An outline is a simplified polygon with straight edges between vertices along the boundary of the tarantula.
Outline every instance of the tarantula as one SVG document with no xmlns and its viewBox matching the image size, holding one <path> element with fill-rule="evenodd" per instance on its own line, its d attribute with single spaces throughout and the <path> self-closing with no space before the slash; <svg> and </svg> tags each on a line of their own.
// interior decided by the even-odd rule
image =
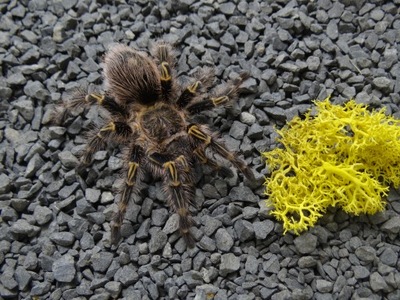
<svg viewBox="0 0 400 300">
<path fill-rule="evenodd" d="M 111 225 L 111 240 L 114 245 L 120 240 L 120 230 L 132 193 L 139 193 L 139 185 L 145 172 L 149 172 L 155 177 L 162 178 L 164 191 L 170 206 L 179 216 L 179 230 L 189 247 L 193 247 L 195 241 L 190 232 L 190 227 L 194 225 L 188 206 L 194 203 L 194 163 L 199 162 L 205 164 L 225 175 L 232 175 L 230 169 L 219 164 L 204 153 L 209 149 L 228 160 L 242 172 L 250 181 L 254 178 L 252 172 L 246 164 L 217 140 L 216 135 L 205 125 L 200 125 L 192 122 L 192 116 L 202 111 L 226 104 L 237 98 L 239 86 L 249 76 L 243 72 L 237 79 L 215 89 L 208 98 L 207 92 L 213 81 L 213 73 L 211 69 L 205 68 L 195 74 L 193 79 L 185 87 L 179 84 L 173 70 L 175 61 L 171 45 L 160 41 L 151 48 L 150 55 L 121 44 L 114 45 L 105 55 L 103 75 L 105 84 L 105 93 L 97 93 L 83 94 L 64 104 L 66 112 L 82 106 L 98 105 L 108 111 L 108 117 L 103 126 L 89 134 L 88 142 L 81 158 L 82 163 L 86 165 L 90 163 L 95 152 L 104 148 L 112 141 L 125 149 L 125 178 L 117 211 Z"/>
</svg>

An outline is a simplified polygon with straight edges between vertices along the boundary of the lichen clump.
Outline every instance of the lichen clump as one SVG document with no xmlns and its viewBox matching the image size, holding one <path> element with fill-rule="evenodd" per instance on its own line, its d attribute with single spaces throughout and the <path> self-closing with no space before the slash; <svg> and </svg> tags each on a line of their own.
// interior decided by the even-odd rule
<svg viewBox="0 0 400 300">
<path fill-rule="evenodd" d="M 274 207 L 272 214 L 279 220 L 283 222 L 284 232 L 290 231 L 298 234 L 314 225 L 319 218 L 324 214 L 329 206 L 339 206 L 346 212 L 356 215 L 365 214 L 372 214 L 384 210 L 385 204 L 381 197 L 387 195 L 389 183 L 396 187 L 400 186 L 400 121 L 390 116 L 386 116 L 384 109 L 371 111 L 365 105 L 357 104 L 353 99 L 342 106 L 331 104 L 328 98 L 323 101 L 315 102 L 317 113 L 313 117 L 309 111 L 302 119 L 296 117 L 287 124 L 283 129 L 278 131 L 280 136 L 279 142 L 284 146 L 262 154 L 272 172 L 270 177 L 266 181 L 266 194 L 269 196 L 267 202 Z"/>
</svg>

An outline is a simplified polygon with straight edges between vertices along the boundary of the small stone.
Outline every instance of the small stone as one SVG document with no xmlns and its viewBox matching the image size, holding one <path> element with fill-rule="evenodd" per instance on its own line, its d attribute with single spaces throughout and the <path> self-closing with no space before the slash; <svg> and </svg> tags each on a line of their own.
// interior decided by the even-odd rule
<svg viewBox="0 0 400 300">
<path fill-rule="evenodd" d="M 213 252 L 215 250 L 216 246 L 216 242 L 208 236 L 204 235 L 198 244 L 199 248 L 209 252 Z"/>
<path fill-rule="evenodd" d="M 373 247 L 369 246 L 362 246 L 358 248 L 355 251 L 356 256 L 361 260 L 367 262 L 371 262 L 375 260 L 376 256 L 376 251 Z"/>
<path fill-rule="evenodd" d="M 234 121 L 230 129 L 229 134 L 234 138 L 240 140 L 242 140 L 245 134 L 248 126 L 238 121 Z"/>
<path fill-rule="evenodd" d="M 34 214 L 33 215 L 36 221 L 39 225 L 43 225 L 47 223 L 52 220 L 53 216 L 52 210 L 47 207 L 38 205 L 37 205 L 34 210 Z"/>
<path fill-rule="evenodd" d="M 274 222 L 270 220 L 266 220 L 261 222 L 257 221 L 253 223 L 254 230 L 256 239 L 264 240 L 274 229 Z"/>
<path fill-rule="evenodd" d="M 126 265 L 119 269 L 114 276 L 115 280 L 120 282 L 126 287 L 127 287 L 136 283 L 139 278 L 137 271 L 129 265 Z"/>
<path fill-rule="evenodd" d="M 224 254 L 221 256 L 220 271 L 221 276 L 225 277 L 227 275 L 231 273 L 239 270 L 240 266 L 240 258 L 235 256 L 233 253 L 227 253 L 229 254 Z"/>
<path fill-rule="evenodd" d="M 76 272 L 75 266 L 74 259 L 71 255 L 67 254 L 55 261 L 52 267 L 52 271 L 56 280 L 60 282 L 71 282 L 74 280 Z"/>
<path fill-rule="evenodd" d="M 395 215 L 381 226 L 381 230 L 388 233 L 394 234 L 398 234 L 400 231 L 400 216 L 396 215 Z"/>
<path fill-rule="evenodd" d="M 245 267 L 246 272 L 252 274 L 257 274 L 258 272 L 259 263 L 258 259 L 254 256 L 252 255 L 248 255 L 246 260 Z"/>
<path fill-rule="evenodd" d="M 381 261 L 385 264 L 392 267 L 395 267 L 398 259 L 398 253 L 397 253 L 391 248 L 386 248 L 382 253 L 380 256 Z"/>
<path fill-rule="evenodd" d="M 384 279 L 378 272 L 375 272 L 371 274 L 369 282 L 370 282 L 371 289 L 375 292 L 378 292 L 384 290 L 388 290 L 388 286 Z"/>
<path fill-rule="evenodd" d="M 236 7 L 234 3 L 230 2 L 226 2 L 228 3 L 222 3 L 219 8 L 222 13 L 226 15 L 233 15 L 234 12 Z"/>
<path fill-rule="evenodd" d="M 333 283 L 329 281 L 322 279 L 317 279 L 316 282 L 316 287 L 319 292 L 324 293 L 330 293 L 332 291 Z"/>
<path fill-rule="evenodd" d="M 113 260 L 113 253 L 107 252 L 101 252 L 93 254 L 90 260 L 92 264 L 93 270 L 97 272 L 104 273 L 108 268 Z"/>
<path fill-rule="evenodd" d="M 242 112 L 240 115 L 240 121 L 245 124 L 249 125 L 253 125 L 256 121 L 256 117 L 254 115 L 247 112 Z"/>
<path fill-rule="evenodd" d="M 248 221 L 244 220 L 238 220 L 237 222 L 236 220 L 234 227 L 237 234 L 239 238 L 242 242 L 250 240 L 253 238 L 254 238 L 254 227 L 252 223 Z"/>
<path fill-rule="evenodd" d="M 67 168 L 69 169 L 73 169 L 77 167 L 79 164 L 79 160 L 69 151 L 63 151 L 58 154 L 58 157 L 63 165 Z"/>
<path fill-rule="evenodd" d="M 225 228 L 219 228 L 216 233 L 215 236 L 216 247 L 221 251 L 226 252 L 230 251 L 230 250 L 234 244 L 234 241 L 232 237 Z"/>
<path fill-rule="evenodd" d="M 111 282 L 107 282 L 104 287 L 107 292 L 110 293 L 110 294 L 113 299 L 117 299 L 122 289 L 122 284 L 119 282 L 113 281 L 109 281 Z"/>
<path fill-rule="evenodd" d="M 152 224 L 155 226 L 163 226 L 166 222 L 169 216 L 169 213 L 167 209 L 163 208 L 159 209 L 156 209 L 152 211 L 152 218 L 151 216 Z"/>
<path fill-rule="evenodd" d="M 41 82 L 37 81 L 28 81 L 26 85 L 24 87 L 24 92 L 27 96 L 40 100 L 45 101 L 50 95 L 50 94 L 46 88 L 45 88 Z"/>
<path fill-rule="evenodd" d="M 6 174 L 2 173 L 1 175 L 0 173 L 0 194 L 5 194 L 9 192 L 11 188 L 11 182 L 9 178 Z"/>
<path fill-rule="evenodd" d="M 259 201 L 259 197 L 257 197 L 249 187 L 245 186 L 241 186 L 237 187 L 233 187 L 230 192 L 229 195 L 231 199 L 231 201 L 240 201 L 245 202 L 256 203 Z"/>
<path fill-rule="evenodd" d="M 298 252 L 302 254 L 309 254 L 315 251 L 317 244 L 318 240 L 316 236 L 310 233 L 305 233 L 295 238 L 294 241 L 295 246 Z"/>
<path fill-rule="evenodd" d="M 353 266 L 354 278 L 358 280 L 363 279 L 365 279 L 369 277 L 370 276 L 370 272 L 366 267 L 362 266 Z"/>
<path fill-rule="evenodd" d="M 163 231 L 159 230 L 157 231 L 151 235 L 151 238 L 149 244 L 149 249 L 150 253 L 154 253 L 164 248 L 168 240 L 168 238 L 166 234 Z"/>
<path fill-rule="evenodd" d="M 20 219 L 13 223 L 10 229 L 12 233 L 18 236 L 24 236 L 31 237 L 35 236 L 40 232 L 40 228 L 32 225 L 27 221 L 23 219 Z"/>
<path fill-rule="evenodd" d="M 378 78 L 374 78 L 372 82 L 374 86 L 378 89 L 384 91 L 382 92 L 390 93 L 392 89 L 391 86 L 392 86 L 392 82 L 389 78 L 385 77 L 376 77 Z"/>
<path fill-rule="evenodd" d="M 70 232 L 56 232 L 51 235 L 50 238 L 53 242 L 59 245 L 66 247 L 70 246 L 74 243 L 75 239 L 75 235 Z"/>
<path fill-rule="evenodd" d="M 176 214 L 171 215 L 167 221 L 162 231 L 168 235 L 173 233 L 178 230 L 179 226 L 179 215 L 175 213 Z"/>
<path fill-rule="evenodd" d="M 85 196 L 87 201 L 91 203 L 95 203 L 99 201 L 101 193 L 101 191 L 97 189 L 95 189 L 89 188 L 85 190 Z"/>
<path fill-rule="evenodd" d="M 30 273 L 23 267 L 22 266 L 18 266 L 16 269 L 14 276 L 16 281 L 17 281 L 19 290 L 21 291 L 25 290 L 30 283 L 32 279 L 32 277 Z"/>
</svg>

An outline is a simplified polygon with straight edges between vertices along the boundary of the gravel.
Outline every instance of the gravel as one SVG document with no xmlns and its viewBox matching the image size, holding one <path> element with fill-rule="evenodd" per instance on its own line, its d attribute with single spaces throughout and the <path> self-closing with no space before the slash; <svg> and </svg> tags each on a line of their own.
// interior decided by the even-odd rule
<svg viewBox="0 0 400 300">
<path fill-rule="evenodd" d="M 331 208 L 313 229 L 299 236 L 283 233 L 282 224 L 269 214 L 271 209 L 265 202 L 263 179 L 270 172 L 260 158 L 260 152 L 276 147 L 276 128 L 281 128 L 287 121 L 309 109 L 315 99 L 321 100 L 330 95 L 336 104 L 351 98 L 377 108 L 385 107 L 388 113 L 400 116 L 399 1 L 259 1 L 199 1 L 189 0 L 152 2 L 146 1 L 37 1 L 0 1 L 0 230 L 0 299 L 7 299 L 235 299 L 400 299 L 400 218 L 399 191 L 392 189 L 387 198 L 386 211 L 372 216 L 350 216 Z M 175 43 L 177 56 L 177 73 L 184 81 L 201 66 L 215 66 L 216 84 L 234 79 L 243 71 L 249 72 L 251 78 L 242 85 L 242 94 L 237 103 L 202 114 L 197 119 L 220 131 L 222 141 L 245 160 L 256 174 L 256 182 L 249 182 L 232 167 L 233 178 L 219 177 L 206 168 L 196 168 L 196 193 L 193 211 L 195 226 L 191 229 L 197 241 L 195 249 L 188 249 L 179 234 L 178 214 L 171 215 L 160 184 L 145 175 L 141 197 L 132 197 L 122 228 L 122 240 L 118 246 L 110 246 L 110 223 L 119 199 L 120 171 L 125 172 L 123 153 L 117 148 L 95 153 L 93 165 L 83 170 L 79 169 L 79 155 L 86 142 L 85 130 L 96 125 L 105 115 L 97 109 L 79 110 L 57 126 L 49 121 L 55 102 L 70 98 L 75 89 L 101 91 L 102 56 L 111 44 L 119 42 L 147 51 L 150 43 L 158 38 Z"/>
</svg>

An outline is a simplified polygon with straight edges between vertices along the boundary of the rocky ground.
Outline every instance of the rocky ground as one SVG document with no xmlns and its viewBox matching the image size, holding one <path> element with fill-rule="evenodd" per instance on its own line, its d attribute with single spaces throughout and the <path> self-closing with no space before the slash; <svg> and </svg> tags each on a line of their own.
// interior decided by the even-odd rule
<svg viewBox="0 0 400 300">
<path fill-rule="evenodd" d="M 311 107 L 313 99 L 324 99 L 329 93 L 336 104 L 352 98 L 375 107 L 385 107 L 389 113 L 399 116 L 400 90 L 400 1 L 358 0 L 240 1 L 180 0 L 176 1 L 0 0 L 0 227 L 0 299 L 273 299 L 400 299 L 400 211 L 399 194 L 393 190 L 387 199 L 387 211 L 373 216 L 353 217 L 333 208 L 310 231 L 298 237 L 291 234 L 282 235 L 282 224 L 269 216 L 265 206 L 262 182 L 268 171 L 260 157 L 260 152 L 274 147 L 276 135 L 274 125 L 281 126 L 288 120 Z M 249 183 L 237 172 L 233 178 L 214 177 L 208 170 L 200 168 L 196 193 L 196 227 L 193 231 L 198 242 L 194 249 L 187 249 L 176 230 L 176 217 L 169 214 L 159 182 L 147 181 L 142 194 L 130 204 L 123 229 L 124 239 L 117 248 L 109 247 L 110 219 L 116 208 L 116 190 L 122 165 L 121 154 L 118 149 L 97 152 L 92 166 L 83 177 L 77 175 L 78 154 L 85 142 L 84 132 L 90 123 L 98 121 L 98 110 L 94 108 L 69 118 L 63 127 L 48 124 L 51 109 L 73 89 L 82 86 L 92 90 L 101 89 L 101 57 L 112 43 L 119 42 L 146 50 L 151 42 L 160 38 L 175 44 L 178 55 L 177 70 L 183 79 L 201 66 L 215 66 L 217 83 L 236 77 L 241 70 L 248 70 L 252 76 L 243 86 L 245 94 L 231 109 L 222 108 L 202 114 L 201 119 L 220 131 L 227 147 L 240 153 L 256 174 L 257 182 Z"/>
</svg>

